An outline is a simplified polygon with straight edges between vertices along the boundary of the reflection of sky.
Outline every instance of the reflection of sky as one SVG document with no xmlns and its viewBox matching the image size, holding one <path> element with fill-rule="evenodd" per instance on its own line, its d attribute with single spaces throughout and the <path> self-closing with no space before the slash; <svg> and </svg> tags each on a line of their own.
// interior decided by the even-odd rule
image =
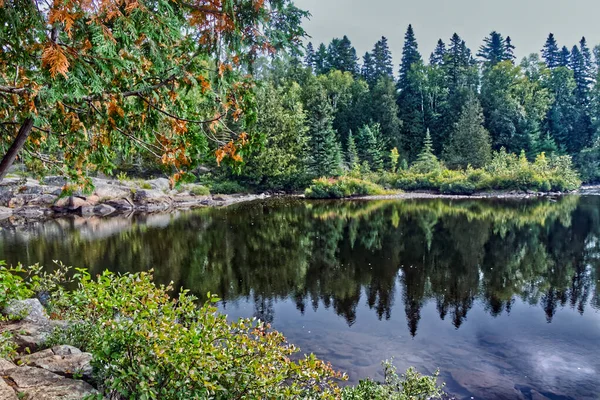
<svg viewBox="0 0 600 400">
<path fill-rule="evenodd" d="M 439 367 L 442 379 L 448 383 L 447 389 L 459 396 L 477 396 L 480 384 L 498 395 L 513 392 L 517 399 L 523 392 L 527 396 L 533 390 L 566 398 L 596 398 L 594 393 L 600 393 L 600 383 L 597 378 L 600 371 L 600 312 L 587 305 L 583 316 L 568 306 L 558 308 L 551 323 L 547 322 L 543 309 L 516 300 L 511 311 L 493 318 L 477 300 L 460 329 L 453 327 L 450 313 L 442 321 L 433 301 L 423 306 L 416 337 L 410 336 L 404 311 L 401 289 L 396 289 L 395 303 L 390 320 L 379 320 L 366 303 L 366 294 L 362 293 L 354 325 L 349 326 L 344 318 L 321 304 L 316 311 L 308 304 L 303 316 L 292 300 L 280 301 L 273 305 L 274 315 L 273 327 L 283 332 L 290 341 L 300 346 L 303 352 L 312 352 L 333 363 L 335 367 L 348 373 L 352 383 L 366 376 L 382 379 L 380 361 L 393 357 L 400 371 L 414 365 L 422 372 L 431 373 Z M 232 318 L 253 316 L 254 303 L 241 299 L 227 304 L 225 312 Z M 454 378 L 473 392 L 464 392 Z M 491 382 L 496 386 L 489 389 Z"/>
</svg>

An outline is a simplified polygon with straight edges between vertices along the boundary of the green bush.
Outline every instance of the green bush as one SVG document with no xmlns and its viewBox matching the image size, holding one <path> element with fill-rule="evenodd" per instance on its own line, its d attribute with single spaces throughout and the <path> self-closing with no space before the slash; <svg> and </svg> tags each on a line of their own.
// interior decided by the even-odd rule
<svg viewBox="0 0 600 400">
<path fill-rule="evenodd" d="M 215 182 L 210 185 L 210 192 L 214 194 L 229 194 L 248 193 L 248 189 L 237 182 L 233 181 L 222 181 L 218 182 Z"/>
<path fill-rule="evenodd" d="M 200 185 L 192 185 L 194 186 L 189 187 L 189 192 L 195 196 L 206 196 L 210 195 L 210 191 L 207 187 Z"/>
<path fill-rule="evenodd" d="M 443 395 L 442 388 L 437 385 L 437 372 L 432 376 L 422 376 L 411 367 L 406 373 L 399 377 L 396 370 L 391 361 L 383 361 L 385 381 L 379 384 L 370 379 L 362 380 L 356 387 L 346 387 L 342 393 L 342 400 L 426 400 L 439 398 Z"/>
<path fill-rule="evenodd" d="M 16 300 L 26 299 L 34 295 L 34 293 L 31 289 L 30 286 L 24 277 L 25 270 L 20 265 L 14 268 L 7 268 L 5 262 L 0 260 L 0 309 L 4 308 L 9 301 Z"/>
<path fill-rule="evenodd" d="M 83 321 L 55 334 L 52 342 L 76 345 L 92 353 L 95 378 L 105 394 L 125 399 L 167 399 L 302 398 L 329 399 L 338 398 L 340 390 L 336 384 L 341 375 L 334 372 L 330 366 L 311 355 L 294 362 L 289 358 L 298 351 L 293 345 L 288 344 L 282 334 L 271 330 L 269 326 L 259 321 L 244 319 L 231 323 L 213 305 L 218 299 L 210 295 L 204 305 L 197 307 L 197 298 L 182 290 L 175 299 L 169 297 L 170 286 L 154 286 L 151 274 L 144 273 L 119 276 L 106 271 L 95 280 L 83 272 L 79 278 L 79 288 L 54 303 L 55 312 L 70 321 Z"/>
<path fill-rule="evenodd" d="M 305 197 L 315 199 L 330 199 L 345 198 L 355 196 L 376 195 L 385 194 L 386 192 L 382 187 L 374 183 L 364 180 L 348 177 L 341 177 L 336 179 L 332 178 L 322 178 L 314 180 L 311 186 L 305 190 Z"/>
</svg>

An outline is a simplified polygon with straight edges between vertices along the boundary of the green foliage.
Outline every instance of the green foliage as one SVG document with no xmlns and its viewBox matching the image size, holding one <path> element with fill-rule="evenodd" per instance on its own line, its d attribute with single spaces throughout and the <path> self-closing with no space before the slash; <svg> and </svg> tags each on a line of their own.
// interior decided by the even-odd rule
<svg viewBox="0 0 600 400">
<path fill-rule="evenodd" d="M 225 180 L 227 181 L 222 181 L 214 182 L 210 184 L 210 193 L 215 194 L 231 194 L 248 193 L 249 191 L 248 189 L 238 182 Z"/>
<path fill-rule="evenodd" d="M 433 144 L 429 130 L 428 129 L 423 143 L 423 147 L 417 159 L 410 169 L 416 173 L 429 173 L 437 171 L 441 168 L 439 161 L 433 152 Z"/>
<path fill-rule="evenodd" d="M 0 359 L 6 359 L 10 360 L 17 355 L 17 346 L 13 339 L 13 332 L 0 332 Z"/>
<path fill-rule="evenodd" d="M 390 164 L 391 168 L 390 168 L 393 173 L 395 173 L 397 169 L 399 157 L 398 149 L 395 146 L 390 152 Z"/>
<path fill-rule="evenodd" d="M 4 261 L 0 260 L 0 282 L 2 282 L 0 286 L 0 309 L 4 308 L 7 303 L 12 300 L 22 300 L 31 297 L 34 293 L 30 285 L 26 280 L 24 276 L 27 271 L 20 265 L 13 268 L 7 268 Z"/>
<path fill-rule="evenodd" d="M 438 371 L 432 376 L 426 376 L 420 375 L 417 371 L 412 368 L 408 369 L 401 377 L 398 376 L 397 371 L 391 361 L 384 361 L 384 383 L 375 382 L 370 379 L 360 381 L 358 385 L 354 387 L 346 387 L 342 393 L 342 400 L 426 400 L 439 398 L 443 395 L 442 388 L 437 385 L 437 381 Z"/>
<path fill-rule="evenodd" d="M 189 192 L 195 196 L 206 196 L 210 195 L 210 190 L 206 186 L 198 185 L 194 185 L 189 188 Z"/>
<path fill-rule="evenodd" d="M 55 334 L 54 341 L 66 341 L 79 346 L 93 354 L 94 375 L 106 394 L 117 395 L 125 399 L 178 399 L 203 398 L 225 399 L 238 398 L 307 398 L 334 399 L 339 390 L 333 380 L 343 377 L 333 371 L 330 366 L 311 355 L 294 362 L 289 358 L 299 350 L 286 342 L 284 337 L 261 321 L 245 319 L 229 323 L 225 315 L 219 314 L 213 304 L 220 300 L 210 294 L 204 304 L 198 308 L 196 298 L 184 290 L 174 300 L 169 296 L 172 286 L 156 286 L 152 281 L 152 275 L 145 273 L 120 276 L 106 272 L 94 279 L 84 272 L 78 276 L 78 289 L 64 295 L 62 301 L 55 306 L 60 316 L 72 321 L 72 326 Z"/>
<path fill-rule="evenodd" d="M 582 184 L 573 166 L 570 156 L 552 156 L 548 159 L 544 153 L 538 155 L 533 163 L 529 162 L 523 153 L 519 157 L 502 149 L 501 151 L 494 153 L 490 162 L 482 168 L 476 169 L 469 166 L 466 170 L 448 170 L 439 165 L 438 169 L 426 170 L 415 169 L 414 165 L 407 171 L 400 171 L 395 175 L 386 178 L 386 184 L 399 189 L 408 190 L 431 190 L 446 194 L 472 194 L 479 191 L 498 190 L 509 190 L 549 192 L 554 191 L 568 191 L 576 189 Z"/>
<path fill-rule="evenodd" d="M 383 169 L 383 159 L 382 155 L 383 149 L 380 126 L 377 123 L 372 125 L 365 125 L 360 129 L 356 139 L 359 158 L 362 163 L 367 163 L 370 169 L 380 171 Z"/>
<path fill-rule="evenodd" d="M 322 178 L 314 180 L 312 185 L 305 190 L 305 197 L 313 199 L 322 199 L 345 198 L 354 196 L 377 195 L 385 194 L 386 192 L 383 188 L 376 184 L 367 181 L 349 177 L 341 177 L 336 179 L 330 178 Z"/>
<path fill-rule="evenodd" d="M 582 177 L 583 181 L 587 183 L 595 183 L 600 182 L 600 139 L 597 139 L 593 146 L 585 149 L 581 152 L 577 158 L 577 164 Z"/>
</svg>

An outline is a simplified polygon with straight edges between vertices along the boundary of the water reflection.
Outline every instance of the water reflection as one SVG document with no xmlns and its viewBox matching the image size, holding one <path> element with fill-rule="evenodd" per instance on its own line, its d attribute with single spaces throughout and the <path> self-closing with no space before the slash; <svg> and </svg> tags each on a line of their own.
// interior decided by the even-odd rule
<svg viewBox="0 0 600 400">
<path fill-rule="evenodd" d="M 358 346 L 368 340 L 377 360 L 402 347 L 407 364 L 418 364 L 434 370 L 424 359 L 429 357 L 444 366 L 440 352 L 453 353 L 451 363 L 464 362 L 464 368 L 472 367 L 475 348 L 480 347 L 488 359 L 479 372 L 454 369 L 446 378 L 458 394 L 479 394 L 472 381 L 486 382 L 491 366 L 502 371 L 517 368 L 527 376 L 539 374 L 534 383 L 516 384 L 516 378 L 504 377 L 509 398 L 530 398 L 549 385 L 555 389 L 549 393 L 578 399 L 600 390 L 600 385 L 581 371 L 598 371 L 598 364 L 585 365 L 587 354 L 577 361 L 572 349 L 562 354 L 538 324 L 535 333 L 528 328 L 537 314 L 551 324 L 560 309 L 570 314 L 598 316 L 600 302 L 600 197 L 567 197 L 556 199 L 491 201 L 477 200 L 446 200 L 315 202 L 292 200 L 260 202 L 223 209 L 164 216 L 141 216 L 128 218 L 56 220 L 33 226 L 8 226 L 0 232 L 0 260 L 50 263 L 54 258 L 98 272 L 106 268 L 122 272 L 155 269 L 159 282 L 173 281 L 201 295 L 210 291 L 223 297 L 223 309 L 235 316 L 255 316 L 272 323 L 309 351 L 317 351 L 343 366 L 343 349 L 331 354 L 332 334 L 363 332 L 367 337 L 348 336 L 343 342 Z M 472 317 L 478 329 L 491 324 L 496 331 L 505 329 L 493 321 L 506 321 L 522 331 L 493 335 L 467 331 L 457 333 L 432 329 L 431 312 L 439 315 L 439 321 L 457 331 Z M 368 320 L 365 309 L 380 322 L 379 329 L 413 338 L 413 343 L 399 341 L 382 351 L 373 342 L 377 336 L 363 324 Z M 324 318 L 322 335 L 305 333 L 299 326 L 332 313 L 344 319 L 346 330 Z M 600 360 L 597 344 L 600 325 L 598 318 L 579 321 L 578 330 L 597 346 L 590 353 Z M 360 351 L 354 349 L 347 364 L 355 378 L 365 371 L 360 369 Z M 566 377 L 574 370 L 585 379 L 564 392 Z M 447 340 L 464 349 L 431 348 L 434 338 L 439 344 Z M 529 366 L 523 359 L 517 367 L 507 360 L 517 354 L 529 354 Z M 405 318 L 404 329 L 394 322 Z M 296 309 L 296 317 L 290 316 L 290 306 Z M 566 327 L 561 320 L 553 329 Z M 570 390 L 577 390 L 578 396 L 570 397 Z M 422 356 L 415 355 L 422 344 Z M 531 342 L 546 343 L 544 348 Z M 558 380 L 548 383 L 555 374 Z"/>
</svg>

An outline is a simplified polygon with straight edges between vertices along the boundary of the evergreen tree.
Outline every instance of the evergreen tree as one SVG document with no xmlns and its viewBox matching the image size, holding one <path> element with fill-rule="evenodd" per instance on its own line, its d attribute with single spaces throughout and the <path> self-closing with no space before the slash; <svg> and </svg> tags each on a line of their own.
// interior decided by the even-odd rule
<svg viewBox="0 0 600 400">
<path fill-rule="evenodd" d="M 487 67 L 492 67 L 501 62 L 508 60 L 510 56 L 507 52 L 507 45 L 506 41 L 500 33 L 492 31 L 489 36 L 484 39 L 484 43 L 477 54 L 477 56 L 483 59 L 483 64 Z"/>
<path fill-rule="evenodd" d="M 376 44 L 372 52 L 372 56 L 374 67 L 374 81 L 376 82 L 379 78 L 384 76 L 393 77 L 393 70 L 392 55 L 388 45 L 388 41 L 386 37 L 382 37 Z"/>
<path fill-rule="evenodd" d="M 411 167 L 411 171 L 412 170 L 419 173 L 429 173 L 439 169 L 440 168 L 440 164 L 438 159 L 435 155 L 433 149 L 433 143 L 429 129 L 427 129 L 425 137 L 424 137 L 422 149 L 417 158 L 415 162 Z"/>
<path fill-rule="evenodd" d="M 348 166 L 352 171 L 356 166 L 360 164 L 360 161 L 355 141 L 351 130 L 348 135 L 346 157 L 346 159 Z"/>
<path fill-rule="evenodd" d="M 514 53 L 515 47 L 512 43 L 512 40 L 509 35 L 505 40 L 505 56 L 504 60 L 510 61 L 514 63 L 516 57 Z"/>
<path fill-rule="evenodd" d="M 327 49 L 328 54 L 327 58 L 329 70 L 335 69 L 344 72 L 349 72 L 354 75 L 358 75 L 358 60 L 355 49 L 352 45 L 348 37 L 344 35 L 342 39 L 334 38 Z"/>
<path fill-rule="evenodd" d="M 304 62 L 307 67 L 312 68 L 314 69 L 315 65 L 315 53 L 314 48 L 312 42 L 309 42 L 306 48 L 306 53 L 305 57 Z"/>
<path fill-rule="evenodd" d="M 381 141 L 385 151 L 393 147 L 397 147 L 402 144 L 401 133 L 402 123 L 398 116 L 399 111 L 396 101 L 396 90 L 394 82 L 391 77 L 385 76 L 380 78 L 370 92 L 370 119 L 379 124 L 381 131 Z"/>
<path fill-rule="evenodd" d="M 333 129 L 334 111 L 327 96 L 327 92 L 318 79 L 314 77 L 307 82 L 304 90 L 303 97 L 307 116 L 310 152 L 307 161 L 309 174 L 314 177 L 329 176 L 336 176 L 340 174 L 341 158 L 341 148 L 339 144 L 335 130 Z"/>
<path fill-rule="evenodd" d="M 571 53 L 567 47 L 563 46 L 560 53 L 560 57 L 559 66 L 565 67 L 569 67 L 570 65 Z"/>
<path fill-rule="evenodd" d="M 430 65 L 439 66 L 443 65 L 445 59 L 446 53 L 446 46 L 442 39 L 439 39 L 435 48 L 430 57 Z"/>
<path fill-rule="evenodd" d="M 369 86 L 373 86 L 376 83 L 374 62 L 371 53 L 366 52 L 363 58 L 363 63 L 361 69 L 361 77 L 367 82 Z"/>
<path fill-rule="evenodd" d="M 483 111 L 480 104 L 475 95 L 471 95 L 465 105 L 456 124 L 449 144 L 444 151 L 444 159 L 450 168 L 466 168 L 468 164 L 476 168 L 482 167 L 488 163 L 491 157 L 491 139 L 489 133 L 483 126 L 484 120 Z"/>
<path fill-rule="evenodd" d="M 380 130 L 378 124 L 373 124 L 371 125 L 366 125 L 360 128 L 357 138 L 358 151 L 359 157 L 362 163 L 367 163 L 372 170 L 383 170 L 383 159 L 382 148 L 380 140 Z"/>
<path fill-rule="evenodd" d="M 406 32 L 399 75 L 399 82 L 398 86 L 400 90 L 406 89 L 409 85 L 409 74 L 413 65 L 422 61 L 421 56 L 418 50 L 418 44 L 416 40 L 412 25 L 409 25 Z"/>
<path fill-rule="evenodd" d="M 572 154 L 576 152 L 579 146 L 575 145 L 577 141 L 577 135 L 574 128 L 577 117 L 576 83 L 572 71 L 565 67 L 560 66 L 552 70 L 549 77 L 545 83 L 545 86 L 553 96 L 553 102 L 547 113 L 544 124 L 545 131 L 555 140 L 560 151 L 567 151 Z"/>
<path fill-rule="evenodd" d="M 314 65 L 315 71 L 318 75 L 327 73 L 330 69 L 328 63 L 328 56 L 327 49 L 325 44 L 321 43 L 315 55 L 314 60 Z"/>
<path fill-rule="evenodd" d="M 553 69 L 561 65 L 561 56 L 559 48 L 556 40 L 553 33 L 550 33 L 542 50 L 542 55 L 545 61 L 548 68 Z"/>
</svg>

